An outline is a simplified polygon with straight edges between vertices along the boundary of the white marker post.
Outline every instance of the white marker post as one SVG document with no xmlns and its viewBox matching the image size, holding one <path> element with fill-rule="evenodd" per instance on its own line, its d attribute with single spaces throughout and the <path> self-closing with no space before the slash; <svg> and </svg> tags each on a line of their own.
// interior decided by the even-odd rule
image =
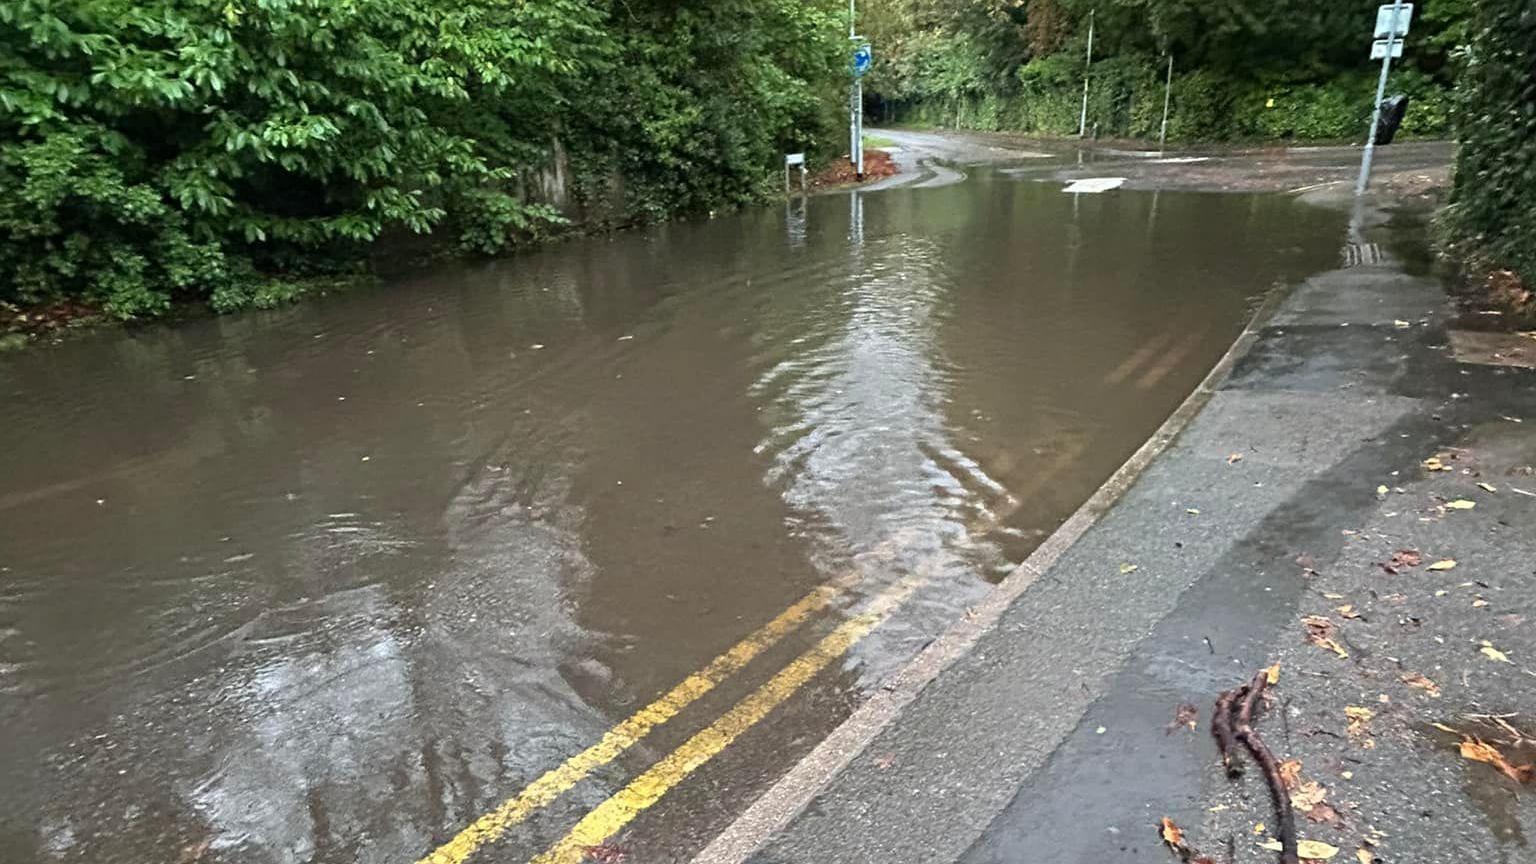
<svg viewBox="0 0 1536 864">
<path fill-rule="evenodd" d="M 1395 0 L 1392 4 L 1379 7 L 1375 37 L 1385 36 L 1384 40 L 1378 38 L 1372 47 L 1372 58 L 1380 52 L 1382 64 L 1368 137 L 1363 154 L 1361 168 L 1355 191 L 1357 197 L 1364 194 L 1368 186 L 1384 96 L 1392 59 L 1402 53 L 1400 38 L 1407 35 L 1414 5 Z"/>
<path fill-rule="evenodd" d="M 1085 67 L 1079 138 L 1084 138 L 1086 134 L 1086 124 L 1088 104 L 1090 74 L 1093 51 L 1094 29 L 1094 19 L 1097 11 L 1093 8 L 1090 12 L 1090 25 L 1087 43 L 1087 59 Z"/>
<path fill-rule="evenodd" d="M 798 165 L 800 176 L 802 194 L 808 191 L 807 169 L 805 153 L 785 154 L 784 183 L 786 197 L 790 192 L 790 168 Z"/>
<path fill-rule="evenodd" d="M 1168 66 L 1165 90 L 1165 97 L 1159 143 L 1159 156 L 1163 156 L 1166 139 L 1171 98 L 1171 85 L 1174 62 L 1170 52 L 1168 59 Z"/>
</svg>

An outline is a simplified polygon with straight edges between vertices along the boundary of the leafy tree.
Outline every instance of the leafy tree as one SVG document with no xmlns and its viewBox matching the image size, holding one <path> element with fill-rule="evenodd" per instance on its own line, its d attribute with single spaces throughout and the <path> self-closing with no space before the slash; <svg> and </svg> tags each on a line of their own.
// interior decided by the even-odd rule
<svg viewBox="0 0 1536 864">
<path fill-rule="evenodd" d="M 835 112 L 840 49 L 834 0 L 694 0 L 678 3 L 644 0 L 14 0 L 0 5 L 0 300 L 25 304 L 81 297 L 121 318 L 157 314 L 178 298 L 207 298 L 219 309 L 276 303 L 296 292 L 295 276 L 355 268 L 385 231 L 444 232 L 464 248 L 491 253 L 561 218 L 527 190 L 530 175 L 572 152 L 591 177 L 622 178 L 631 195 L 620 204 L 648 217 L 739 202 L 761 188 L 782 145 L 822 146 Z"/>
<path fill-rule="evenodd" d="M 1536 69 L 1531 65 L 1530 47 L 1536 39 L 1536 13 L 1528 3 L 1499 0 L 1474 0 L 1466 67 L 1459 83 L 1458 135 L 1460 142 L 1450 222 L 1469 256 L 1481 258 L 1488 266 L 1513 268 L 1529 285 L 1536 284 L 1536 205 L 1530 194 L 1536 187 Z"/>
</svg>

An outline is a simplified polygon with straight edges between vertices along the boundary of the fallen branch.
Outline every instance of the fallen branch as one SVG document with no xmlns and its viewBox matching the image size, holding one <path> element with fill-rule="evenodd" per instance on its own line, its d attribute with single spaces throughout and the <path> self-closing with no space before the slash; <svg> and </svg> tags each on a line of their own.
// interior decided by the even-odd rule
<svg viewBox="0 0 1536 864">
<path fill-rule="evenodd" d="M 1223 765 L 1229 778 L 1235 778 L 1241 775 L 1242 771 L 1241 765 L 1233 758 L 1232 752 L 1236 744 L 1232 726 L 1232 717 L 1235 701 L 1240 698 L 1246 688 L 1241 687 L 1230 691 L 1223 692 L 1216 702 L 1212 720 L 1212 732 L 1217 741 Z"/>
<path fill-rule="evenodd" d="M 1229 776 L 1235 774 L 1230 752 L 1232 738 L 1242 742 L 1262 769 L 1278 816 L 1281 864 L 1300 864 L 1294 812 L 1281 774 L 1279 761 L 1253 728 L 1252 723 L 1267 685 L 1267 670 L 1260 670 L 1249 683 L 1221 694 L 1217 701 L 1213 727 Z"/>
</svg>

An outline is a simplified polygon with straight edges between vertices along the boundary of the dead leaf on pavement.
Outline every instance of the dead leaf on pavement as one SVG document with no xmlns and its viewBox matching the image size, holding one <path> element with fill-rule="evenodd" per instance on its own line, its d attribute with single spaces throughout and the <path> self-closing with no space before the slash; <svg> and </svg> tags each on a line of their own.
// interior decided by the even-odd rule
<svg viewBox="0 0 1536 864">
<path fill-rule="evenodd" d="M 1442 559 L 1430 565 L 1427 569 L 1434 571 L 1447 571 L 1453 569 L 1457 566 L 1457 562 L 1453 559 Z"/>
<path fill-rule="evenodd" d="M 1333 824 L 1339 822 L 1339 813 L 1329 804 L 1323 801 L 1307 811 L 1305 815 L 1311 822 L 1322 824 Z"/>
<path fill-rule="evenodd" d="M 1346 706 L 1344 711 L 1348 720 L 1347 733 L 1354 738 L 1365 739 L 1367 748 L 1374 745 L 1369 738 L 1369 721 L 1374 718 L 1375 712 L 1368 708 L 1360 706 Z"/>
<path fill-rule="evenodd" d="M 1349 619 L 1357 619 L 1361 618 L 1360 613 L 1356 612 L 1351 604 L 1346 604 L 1337 607 L 1336 611 L 1344 618 Z"/>
<path fill-rule="evenodd" d="M 1138 565 L 1126 562 L 1119 565 L 1119 570 L 1120 574 L 1125 575 L 1132 573 L 1139 569 Z"/>
<path fill-rule="evenodd" d="M 1416 549 L 1402 549 L 1397 551 L 1393 554 L 1392 561 L 1395 564 L 1408 567 L 1416 567 L 1420 565 L 1422 561 L 1422 555 L 1420 551 Z"/>
<path fill-rule="evenodd" d="M 1280 676 L 1281 664 L 1278 661 L 1264 670 L 1266 674 L 1266 682 L 1269 686 L 1273 686 L 1279 684 Z"/>
<path fill-rule="evenodd" d="M 1480 739 L 1467 737 L 1463 739 L 1459 746 L 1460 754 L 1463 758 L 1491 765 L 1505 775 L 1519 783 L 1530 783 L 1536 780 L 1536 765 L 1529 764 L 1518 766 L 1513 766 L 1498 749 Z"/>
<path fill-rule="evenodd" d="M 1406 673 L 1399 677 L 1402 682 L 1425 691 L 1433 698 L 1438 698 L 1440 694 L 1440 688 L 1435 682 L 1423 675 L 1416 673 Z"/>
<path fill-rule="evenodd" d="M 1470 510 L 1476 508 L 1476 502 L 1466 499 L 1458 499 L 1447 502 L 1445 506 L 1449 509 L 1456 510 Z"/>
<path fill-rule="evenodd" d="M 1298 844 L 1298 854 L 1301 859 L 1326 860 L 1333 858 L 1340 850 L 1336 847 L 1320 841 L 1310 840 L 1300 840 Z"/>
<path fill-rule="evenodd" d="M 1187 847 L 1184 842 L 1182 830 L 1168 817 L 1162 817 L 1160 825 L 1160 834 L 1163 841 L 1170 849 L 1181 853 L 1187 851 Z"/>
<path fill-rule="evenodd" d="M 1356 857 L 1360 864 L 1375 864 L 1377 859 L 1375 853 L 1362 845 L 1356 852 Z"/>
<path fill-rule="evenodd" d="M 1495 493 L 1498 491 L 1496 487 L 1486 482 L 1478 482 L 1477 486 L 1486 492 Z"/>
<path fill-rule="evenodd" d="M 1295 790 L 1299 785 L 1302 764 L 1299 760 L 1289 759 L 1281 762 L 1278 766 L 1283 785 L 1288 790 Z"/>
<path fill-rule="evenodd" d="M 1272 851 L 1283 851 L 1283 846 L 1280 841 L 1272 838 L 1267 838 L 1256 843 L 1257 847 Z"/>
<path fill-rule="evenodd" d="M 1227 464 L 1231 465 L 1236 463 L 1242 461 L 1244 457 L 1242 453 L 1234 452 L 1227 457 Z"/>
<path fill-rule="evenodd" d="M 1449 466 L 1444 464 L 1440 456 L 1433 456 L 1423 461 L 1422 465 L 1428 470 L 1432 472 L 1439 471 L 1449 471 L 1454 470 Z"/>
<path fill-rule="evenodd" d="M 1339 643 L 1332 639 L 1333 625 L 1331 620 L 1323 616 L 1310 615 L 1303 618 L 1303 622 L 1307 628 L 1307 641 L 1312 644 L 1332 651 L 1341 658 L 1348 658 L 1349 654 Z"/>
<path fill-rule="evenodd" d="M 1173 720 L 1165 730 L 1165 734 L 1171 734 L 1182 726 L 1192 731 L 1197 727 L 1199 709 L 1193 704 L 1186 703 L 1178 706 Z"/>
<path fill-rule="evenodd" d="M 1324 802 L 1328 791 L 1316 781 L 1308 781 L 1292 792 L 1290 797 L 1293 807 L 1303 812 L 1309 812 L 1316 806 Z"/>
<path fill-rule="evenodd" d="M 1501 651 L 1493 647 L 1491 643 L 1486 640 L 1482 642 L 1481 653 L 1494 661 L 1508 663 L 1512 663 L 1508 656 Z"/>
<path fill-rule="evenodd" d="M 588 858 L 601 864 L 621 864 L 627 858 L 627 852 L 618 846 L 606 843 L 581 847 L 582 854 Z"/>
</svg>

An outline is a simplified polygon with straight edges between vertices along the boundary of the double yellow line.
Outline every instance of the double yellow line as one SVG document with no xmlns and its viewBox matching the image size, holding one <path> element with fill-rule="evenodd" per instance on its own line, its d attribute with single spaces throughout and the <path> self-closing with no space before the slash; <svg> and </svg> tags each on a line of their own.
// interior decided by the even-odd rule
<svg viewBox="0 0 1536 864">
<path fill-rule="evenodd" d="M 588 813 L 563 838 L 534 860 L 534 864 L 575 864 L 584 858 L 583 848 L 603 843 L 763 718 L 888 617 L 909 597 L 922 581 L 915 577 L 897 582 L 877 595 L 862 613 L 847 620 L 710 725 Z M 611 761 L 788 635 L 858 580 L 852 575 L 818 587 L 675 687 L 604 734 L 600 741 L 545 774 L 494 810 L 482 816 L 417 864 L 462 864 L 477 851 Z"/>
</svg>

